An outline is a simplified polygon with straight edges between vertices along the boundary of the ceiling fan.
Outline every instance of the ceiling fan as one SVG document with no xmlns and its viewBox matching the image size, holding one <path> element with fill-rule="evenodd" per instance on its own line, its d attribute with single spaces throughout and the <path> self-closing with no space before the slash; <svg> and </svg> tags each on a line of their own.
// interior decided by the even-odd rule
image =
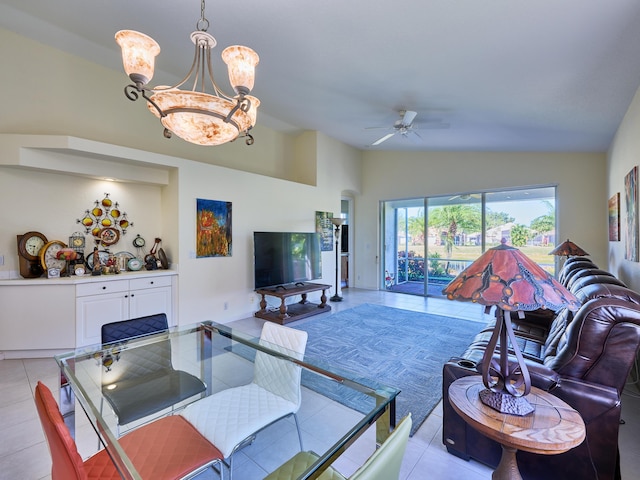
<svg viewBox="0 0 640 480">
<path fill-rule="evenodd" d="M 392 131 L 375 141 L 371 146 L 376 146 L 384 142 L 395 135 L 398 134 L 408 139 L 412 134 L 419 139 L 423 138 L 416 132 L 417 128 L 414 124 L 414 120 L 417 116 L 417 112 L 408 110 L 401 110 L 399 113 L 401 118 L 395 121 L 392 127 L 369 127 L 366 129 L 378 129 L 383 128 Z M 450 125 L 439 122 L 436 122 L 431 125 L 424 127 L 427 128 L 448 128 Z"/>
</svg>

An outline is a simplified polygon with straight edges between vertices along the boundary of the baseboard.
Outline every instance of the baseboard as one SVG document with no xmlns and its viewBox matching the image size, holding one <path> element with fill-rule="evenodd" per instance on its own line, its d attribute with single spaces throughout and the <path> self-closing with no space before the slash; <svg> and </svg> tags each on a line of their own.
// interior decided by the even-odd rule
<svg viewBox="0 0 640 480">
<path fill-rule="evenodd" d="M 52 358 L 53 356 L 61 354 L 73 350 L 71 348 L 67 349 L 54 349 L 32 350 L 22 350 L 0 351 L 0 360 L 19 359 L 46 358 Z"/>
</svg>

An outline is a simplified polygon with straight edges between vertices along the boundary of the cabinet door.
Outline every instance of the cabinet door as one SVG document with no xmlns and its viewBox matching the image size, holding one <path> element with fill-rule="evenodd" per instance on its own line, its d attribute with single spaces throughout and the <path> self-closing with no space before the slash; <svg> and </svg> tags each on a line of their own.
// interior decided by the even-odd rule
<svg viewBox="0 0 640 480">
<path fill-rule="evenodd" d="M 136 290 L 131 290 L 129 294 L 129 318 L 134 318 L 161 313 L 167 314 L 168 325 L 173 325 L 172 320 L 172 291 L 170 286 L 163 287 L 151 288 Z"/>
<path fill-rule="evenodd" d="M 98 295 L 92 295 L 76 298 L 76 336 L 76 346 L 78 347 L 101 343 L 101 325 L 108 323 L 129 319 L 129 300 L 127 292 L 118 292 Z"/>
</svg>

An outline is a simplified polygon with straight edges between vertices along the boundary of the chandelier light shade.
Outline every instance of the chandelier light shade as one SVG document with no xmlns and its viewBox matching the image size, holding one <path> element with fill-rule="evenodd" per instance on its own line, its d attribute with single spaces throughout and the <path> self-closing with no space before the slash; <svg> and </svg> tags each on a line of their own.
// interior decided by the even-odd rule
<svg viewBox="0 0 640 480">
<path fill-rule="evenodd" d="M 125 94 L 132 102 L 141 97 L 146 100 L 148 109 L 159 119 L 164 128 L 164 136 L 169 138 L 174 134 L 186 141 L 200 145 L 220 145 L 234 140 L 239 136 L 246 136 L 246 144 L 251 145 L 255 139 L 248 133 L 255 125 L 260 101 L 254 96 L 249 95 L 254 86 L 255 68 L 260 59 L 252 49 L 242 46 L 231 46 L 222 51 L 222 57 L 227 66 L 230 83 L 235 93 L 233 97 L 224 93 L 214 80 L 211 58 L 211 51 L 218 43 L 207 31 L 210 22 L 204 17 L 205 1 L 201 0 L 201 17 L 196 26 L 198 30 L 191 34 L 191 40 L 195 46 L 195 53 L 191 68 L 183 80 L 172 86 L 158 86 L 154 88 L 147 86 L 154 75 L 155 58 L 161 51 L 157 42 L 145 34 L 130 30 L 123 30 L 116 33 L 115 38 L 122 51 L 123 64 L 125 72 L 133 82 L 125 87 Z M 193 77 L 193 90 L 184 90 L 180 88 Z"/>
<path fill-rule="evenodd" d="M 258 55 L 252 50 L 246 47 L 240 46 L 229 46 L 221 54 L 223 61 L 227 64 L 230 83 L 233 87 L 236 93 L 245 95 L 253 90 L 255 75 L 255 68 L 259 61 Z"/>
<path fill-rule="evenodd" d="M 531 382 L 528 370 L 516 341 L 512 326 L 509 312 L 517 312 L 521 317 L 524 311 L 543 309 L 558 310 L 565 307 L 576 311 L 579 307 L 579 303 L 575 296 L 567 290 L 547 272 L 517 249 L 506 245 L 504 239 L 501 245 L 488 250 L 455 278 L 442 292 L 449 300 L 469 301 L 485 305 L 488 311 L 491 307 L 496 306 L 496 323 L 482 360 L 482 378 L 486 389 L 480 392 L 481 402 L 503 413 L 525 415 L 532 412 L 533 408 L 525 398 L 530 392 Z M 499 359 L 493 358 L 497 345 L 499 349 Z M 507 355 L 510 347 L 512 351 L 514 361 Z"/>
<path fill-rule="evenodd" d="M 571 256 L 588 256 L 589 254 L 580 247 L 568 239 L 559 245 L 549 253 L 549 255 L 564 256 L 570 257 Z"/>
<path fill-rule="evenodd" d="M 126 74 L 135 82 L 145 85 L 150 82 L 154 75 L 155 61 L 155 57 L 160 53 L 161 49 L 157 42 L 147 35 L 134 31 L 124 30 L 116 33 L 115 39 L 121 50 L 122 54 L 123 66 Z"/>
</svg>

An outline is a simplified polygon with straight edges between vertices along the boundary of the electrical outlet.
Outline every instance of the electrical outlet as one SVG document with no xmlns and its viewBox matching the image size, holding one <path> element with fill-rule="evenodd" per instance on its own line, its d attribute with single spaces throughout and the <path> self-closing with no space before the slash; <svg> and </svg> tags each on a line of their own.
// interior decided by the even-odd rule
<svg viewBox="0 0 640 480">
<path fill-rule="evenodd" d="M 249 298 L 249 303 L 253 303 L 255 300 L 255 295 L 250 295 Z"/>
<path fill-rule="evenodd" d="M 4 264 L 4 256 L 2 255 L 0 255 L 0 266 L 3 266 Z"/>
<path fill-rule="evenodd" d="M 228 310 L 229 306 L 229 304 L 226 300 L 224 303 L 224 310 Z"/>
</svg>

